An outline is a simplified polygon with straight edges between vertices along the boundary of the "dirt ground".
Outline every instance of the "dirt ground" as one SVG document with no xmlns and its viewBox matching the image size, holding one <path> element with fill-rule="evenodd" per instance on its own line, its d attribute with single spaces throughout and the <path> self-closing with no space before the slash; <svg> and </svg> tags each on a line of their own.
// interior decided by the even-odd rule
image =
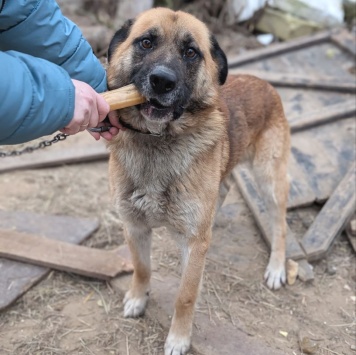
<svg viewBox="0 0 356 355">
<path fill-rule="evenodd" d="M 197 308 L 193 334 L 193 347 L 199 337 L 206 343 L 224 341 L 223 329 L 232 329 L 247 335 L 248 339 L 273 352 L 294 355 L 302 354 L 301 347 L 305 349 L 304 354 L 336 355 L 356 353 L 356 296 L 356 260 L 348 242 L 343 235 L 337 240 L 327 258 L 314 264 L 315 280 L 311 283 L 303 283 L 299 281 L 276 292 L 267 289 L 262 278 L 268 258 L 268 249 L 262 239 L 249 210 L 236 188 L 232 187 L 216 218 L 212 245 L 208 255 L 201 297 Z M 123 319 L 122 298 L 131 276 L 125 276 L 109 282 L 103 282 L 62 272 L 51 271 L 49 275 L 8 308 L 0 313 L 0 354 L 23 355 L 81 354 L 146 355 L 161 354 L 167 332 L 168 318 L 162 321 L 159 307 L 162 300 L 172 308 L 176 289 L 167 287 L 167 279 L 175 285 L 179 282 L 179 259 L 178 250 L 163 228 L 154 232 L 152 259 L 153 267 L 153 290 L 147 313 L 142 319 Z M 101 227 L 83 244 L 97 248 L 112 249 L 124 243 L 121 222 L 113 211 L 108 190 L 106 161 L 95 162 L 42 169 L 12 172 L 0 174 L 0 209 L 8 211 L 24 210 L 44 214 L 52 214 L 99 218 Z M 308 227 L 318 211 L 319 207 L 310 207 L 288 213 L 288 222 L 295 233 L 300 236 Z M 224 47 L 230 54 L 258 46 L 257 41 L 241 36 L 238 47 L 229 38 L 238 38 L 232 33 L 220 34 Z M 205 322 L 216 328 L 217 339 L 204 338 Z M 245 355 L 242 351 L 236 348 L 236 354 Z M 206 354 L 195 350 L 189 354 Z"/>
</svg>

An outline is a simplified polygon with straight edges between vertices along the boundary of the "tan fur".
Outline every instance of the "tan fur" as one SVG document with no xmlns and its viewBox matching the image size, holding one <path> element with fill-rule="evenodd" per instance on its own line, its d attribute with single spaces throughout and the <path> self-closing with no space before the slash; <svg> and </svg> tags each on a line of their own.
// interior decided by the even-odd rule
<svg viewBox="0 0 356 355">
<path fill-rule="evenodd" d="M 271 258 L 265 276 L 269 287 L 278 288 L 283 280 L 285 256 L 286 208 L 288 191 L 287 172 L 287 163 L 289 151 L 289 130 L 279 96 L 269 84 L 255 77 L 246 75 L 230 76 L 224 86 L 220 87 L 217 80 L 217 66 L 210 53 L 209 33 L 205 25 L 190 15 L 165 9 L 153 9 L 136 18 L 129 36 L 116 50 L 108 70 L 108 81 L 111 88 L 126 85 L 132 65 L 132 41 L 152 26 L 158 27 L 165 38 L 165 51 L 169 54 L 171 41 L 189 31 L 206 57 L 197 76 L 197 88 L 192 95 L 195 99 L 208 103 L 208 107 L 193 115 L 185 112 L 180 119 L 162 124 L 149 122 L 138 116 L 132 108 L 124 109 L 120 113 L 123 120 L 142 130 L 164 132 L 164 137 L 153 137 L 126 130 L 108 145 L 111 153 L 109 166 L 111 191 L 116 205 L 125 224 L 125 236 L 133 256 L 134 272 L 131 288 L 125 296 L 125 316 L 137 316 L 142 314 L 146 305 L 149 290 L 151 229 L 160 226 L 166 226 L 181 247 L 183 256 L 182 279 L 175 305 L 175 310 L 165 348 L 165 355 L 185 354 L 189 350 L 195 302 L 198 296 L 206 255 L 211 240 L 212 226 L 220 183 L 237 163 L 251 158 L 259 185 L 271 215 L 273 239 Z"/>
</svg>

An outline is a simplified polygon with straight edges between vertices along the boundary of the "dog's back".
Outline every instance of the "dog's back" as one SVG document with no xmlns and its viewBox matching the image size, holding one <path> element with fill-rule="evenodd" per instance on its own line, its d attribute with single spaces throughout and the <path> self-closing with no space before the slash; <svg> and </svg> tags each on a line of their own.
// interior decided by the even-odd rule
<svg viewBox="0 0 356 355">
<path fill-rule="evenodd" d="M 261 132 L 273 126 L 277 126 L 281 136 L 288 135 L 289 129 L 288 123 L 285 117 L 281 100 L 279 95 L 273 87 L 265 81 L 251 75 L 229 75 L 226 82 L 221 88 L 221 95 L 223 99 L 222 107 L 225 115 L 229 116 L 228 130 L 228 134 L 230 146 L 229 157 L 229 162 L 226 168 L 225 177 L 236 164 L 254 156 L 255 149 L 255 145 Z"/>
</svg>

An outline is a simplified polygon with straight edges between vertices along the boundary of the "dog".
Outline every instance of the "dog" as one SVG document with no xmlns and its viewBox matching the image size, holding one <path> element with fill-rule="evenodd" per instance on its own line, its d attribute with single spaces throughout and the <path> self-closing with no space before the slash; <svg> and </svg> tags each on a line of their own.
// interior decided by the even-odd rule
<svg viewBox="0 0 356 355">
<path fill-rule="evenodd" d="M 279 95 L 268 83 L 249 75 L 228 76 L 227 58 L 214 37 L 203 23 L 190 14 L 165 8 L 154 8 L 125 23 L 115 34 L 109 46 L 107 75 L 109 89 L 115 89 L 133 83 L 141 94 L 147 99 L 146 103 L 119 110 L 120 122 L 126 129 L 108 144 L 110 153 L 109 164 L 110 191 L 123 222 L 125 237 L 131 252 L 134 268 L 131 287 L 124 297 L 124 317 L 138 317 L 144 313 L 150 291 L 150 256 L 152 228 L 165 226 L 180 247 L 182 256 L 182 277 L 175 304 L 175 309 L 165 347 L 165 355 L 186 354 L 190 346 L 195 303 L 199 292 L 206 256 L 212 236 L 212 226 L 216 209 L 220 184 L 238 162 L 252 161 L 257 181 L 269 212 L 273 236 L 270 259 L 265 274 L 267 285 L 272 289 L 278 289 L 285 281 L 285 258 L 286 208 L 288 192 L 287 164 L 290 147 L 290 133 Z"/>
</svg>

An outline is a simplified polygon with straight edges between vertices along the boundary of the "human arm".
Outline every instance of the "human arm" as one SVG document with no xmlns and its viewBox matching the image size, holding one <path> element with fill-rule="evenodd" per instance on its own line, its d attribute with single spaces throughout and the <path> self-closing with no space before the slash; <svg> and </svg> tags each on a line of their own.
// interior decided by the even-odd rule
<svg viewBox="0 0 356 355">
<path fill-rule="evenodd" d="M 12 50 L 45 59 L 60 66 L 69 73 L 69 76 L 74 79 L 86 82 L 98 92 L 102 92 L 107 90 L 106 81 L 106 74 L 104 69 L 93 53 L 92 49 L 89 44 L 83 37 L 78 27 L 71 21 L 63 16 L 57 4 L 52 0 L 20 0 L 16 1 L 6 0 L 0 0 L 0 51 L 7 51 Z"/>
<path fill-rule="evenodd" d="M 75 88 L 67 72 L 56 65 L 42 59 L 33 57 L 25 54 L 12 51 L 0 52 L 0 109 L 0 144 L 17 144 L 50 134 L 61 128 L 65 127 L 71 121 L 74 111 L 74 102 Z"/>
<path fill-rule="evenodd" d="M 0 144 L 16 144 L 35 139 L 42 136 L 51 134 L 59 129 L 66 133 L 74 134 L 89 127 L 94 127 L 105 118 L 109 110 L 109 106 L 102 97 L 95 92 L 91 87 L 83 82 L 72 80 L 66 71 L 54 64 L 42 59 L 33 57 L 25 54 L 12 51 L 0 52 L 0 109 Z M 118 133 L 118 128 L 113 128 L 102 134 L 92 134 L 96 140 L 101 136 L 110 140 L 112 136 Z M 111 122 L 114 116 L 110 113 Z"/>
<path fill-rule="evenodd" d="M 0 117 L 0 144 L 12 144 L 24 142 L 66 127 L 65 131 L 72 134 L 82 130 L 78 124 L 85 124 L 89 122 L 89 128 L 93 126 L 90 122 L 98 118 L 102 121 L 105 108 L 95 112 L 96 104 L 101 98 L 88 88 L 81 90 L 84 84 L 73 85 L 68 76 L 86 82 L 99 92 L 106 90 L 106 75 L 104 69 L 94 55 L 90 46 L 82 36 L 78 27 L 62 15 L 55 1 L 32 0 L 22 1 L 8 1 L 0 0 L 0 50 L 8 52 L 0 52 L 0 98 L 2 99 Z M 118 133 L 118 129 L 113 128 L 100 135 L 108 139 Z M 92 112 L 92 117 L 85 115 L 79 115 L 87 111 Z M 99 139 L 100 134 L 92 134 L 95 139 Z M 110 113 L 111 121 L 115 123 Z M 101 106 L 105 105 L 101 99 Z"/>
</svg>

